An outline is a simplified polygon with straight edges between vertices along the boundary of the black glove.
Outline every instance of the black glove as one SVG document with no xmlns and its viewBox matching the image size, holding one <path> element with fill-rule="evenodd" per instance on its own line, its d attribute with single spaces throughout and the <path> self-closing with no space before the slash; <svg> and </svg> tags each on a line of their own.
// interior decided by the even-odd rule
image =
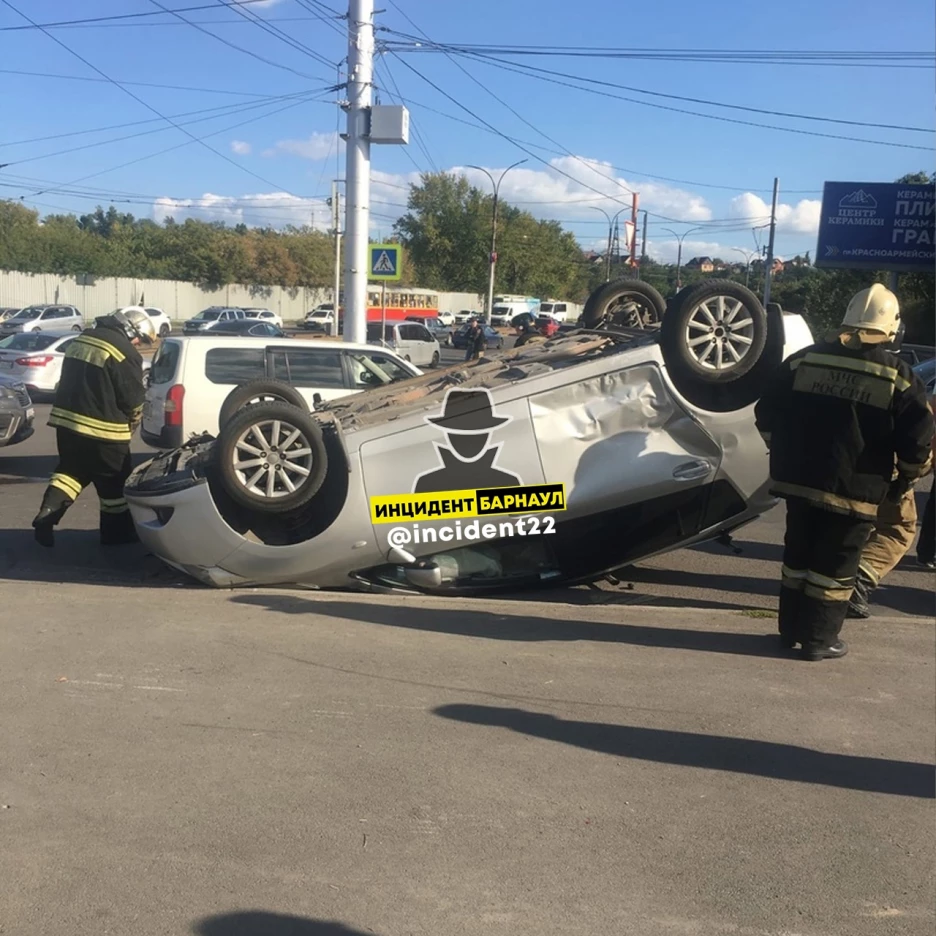
<svg viewBox="0 0 936 936">
<path fill-rule="evenodd" d="M 900 476 L 890 484 L 886 497 L 891 503 L 898 504 L 907 492 L 912 486 L 912 481 L 906 477 Z"/>
</svg>

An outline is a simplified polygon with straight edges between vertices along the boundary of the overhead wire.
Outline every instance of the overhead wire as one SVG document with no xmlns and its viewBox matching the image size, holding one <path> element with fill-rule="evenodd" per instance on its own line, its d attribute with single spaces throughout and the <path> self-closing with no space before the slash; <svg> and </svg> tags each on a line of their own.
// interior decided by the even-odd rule
<svg viewBox="0 0 936 936">
<path fill-rule="evenodd" d="M 707 114 L 700 112 L 625 96 L 595 87 L 583 86 L 585 82 L 610 86 L 616 86 L 610 83 L 588 78 L 573 78 L 580 84 L 574 84 L 553 76 L 561 73 L 535 69 L 535 75 L 531 66 L 513 66 L 495 58 L 467 55 L 469 60 L 553 84 L 596 95 L 652 108 L 744 126 L 754 127 L 807 136 L 907 149 L 931 151 L 933 147 L 890 141 L 883 141 L 822 132 L 793 127 L 786 127 L 729 117 L 718 114 Z M 917 128 L 899 128 L 923 132 L 934 132 Z"/>
<path fill-rule="evenodd" d="M 0 32 L 25 31 L 36 29 L 46 29 L 81 26 L 91 26 L 105 24 L 111 21 L 119 21 L 160 16 L 162 12 L 145 11 L 141 12 L 84 18 L 75 20 L 69 20 L 46 23 L 9 26 L 0 27 Z M 216 9 L 216 3 L 177 8 L 171 12 L 191 12 L 212 9 Z M 236 0 L 236 2 L 225 2 L 224 6 L 233 7 L 269 2 L 268 0 Z M 166 25 L 164 24 L 141 24 L 145 25 Z"/>
<path fill-rule="evenodd" d="M 227 105 L 225 113 L 216 113 L 187 120 L 179 121 L 174 117 L 172 123 L 150 129 L 75 146 L 46 153 L 10 160 L 0 164 L 0 168 L 8 167 L 74 153 L 98 147 L 165 132 L 170 130 L 217 119 L 237 113 L 243 113 L 265 107 L 286 100 L 294 100 L 298 99 L 299 103 L 308 103 L 325 88 L 302 93 L 277 97 L 269 100 L 237 105 Z"/>
<path fill-rule="evenodd" d="M 47 30 L 43 29 L 43 33 L 54 42 L 89 68 L 113 84 L 127 95 L 167 122 L 175 127 L 195 142 L 225 161 L 257 179 L 274 188 L 283 188 L 251 170 L 239 162 L 211 146 L 168 117 L 155 107 L 128 88 L 109 76 L 102 70 Z M 35 23 L 32 19 L 20 10 L 9 0 L 0 0 L 6 7 L 16 13 L 28 22 Z M 295 102 L 288 105 L 284 110 L 297 105 Z M 158 6 L 157 0 L 150 0 Z"/>
<path fill-rule="evenodd" d="M 438 166 L 432 156 L 420 130 L 416 124 L 411 118 L 410 127 L 417 145 L 425 157 L 429 165 L 434 172 L 438 172 Z M 395 97 L 402 103 L 402 95 L 389 63 L 384 56 L 379 61 L 375 62 L 375 66 L 378 64 L 382 66 L 388 77 L 396 93 Z M 392 99 L 394 96 L 386 87 L 384 89 Z"/>
<path fill-rule="evenodd" d="M 271 25 L 252 10 L 243 9 L 236 5 L 232 6 L 224 0 L 216 0 L 223 7 L 232 9 L 244 20 L 253 24 L 263 31 L 316 61 L 329 67 L 334 67 L 335 63 L 332 62 L 323 55 L 305 44 L 295 39 L 278 27 Z M 151 0 L 154 4 L 157 0 Z"/>
<path fill-rule="evenodd" d="M 270 66 L 289 72 L 307 80 L 320 81 L 326 80 L 318 76 L 313 76 L 268 58 L 222 37 L 193 21 L 165 6 L 157 0 L 148 1 L 164 12 L 172 15 L 198 31 L 212 38 L 228 47 L 247 55 Z M 334 63 L 328 63 L 326 58 L 325 63 L 331 65 Z M 2 0 L 3 3 L 9 0 Z"/>
<path fill-rule="evenodd" d="M 119 79 L 119 84 L 127 86 L 146 87 L 158 89 L 210 94 L 217 94 L 255 98 L 263 98 L 269 96 L 258 92 L 250 92 L 227 89 L 207 88 L 156 83 Z M 113 83 L 115 79 L 87 76 L 67 75 L 0 68 L 0 74 L 7 74 L 20 76 L 100 83 Z"/>
</svg>

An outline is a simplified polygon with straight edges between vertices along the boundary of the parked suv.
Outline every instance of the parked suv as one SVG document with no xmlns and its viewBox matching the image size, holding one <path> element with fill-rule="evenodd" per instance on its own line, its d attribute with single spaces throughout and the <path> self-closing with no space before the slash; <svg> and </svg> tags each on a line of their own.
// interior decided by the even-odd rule
<svg viewBox="0 0 936 936">
<path fill-rule="evenodd" d="M 69 305 L 33 305 L 22 309 L 14 315 L 0 322 L 0 337 L 16 333 L 48 330 L 57 331 L 71 330 L 79 333 L 84 327 L 83 317 L 76 307 Z"/>
<path fill-rule="evenodd" d="M 372 322 L 367 324 L 367 343 L 389 348 L 405 359 L 419 366 L 437 367 L 441 360 L 441 350 L 438 340 L 423 324 L 405 321 L 397 323 L 387 323 L 383 325 L 379 322 Z"/>
<path fill-rule="evenodd" d="M 421 371 L 390 351 L 352 343 L 323 343 L 275 338 L 227 337 L 216 336 L 209 340 L 189 337 L 172 337 L 163 341 L 153 360 L 148 377 L 141 432 L 143 440 L 157 449 L 180 446 L 191 435 L 206 432 L 217 435 L 225 402 L 235 389 L 252 381 L 272 378 L 285 383 L 284 398 L 293 387 L 308 408 L 313 408 L 317 396 L 326 401 L 375 387 L 420 375 Z"/>
<path fill-rule="evenodd" d="M 193 318 L 183 322 L 183 335 L 196 335 L 208 331 L 220 322 L 227 322 L 246 318 L 245 310 L 225 307 L 209 307 Z"/>
</svg>

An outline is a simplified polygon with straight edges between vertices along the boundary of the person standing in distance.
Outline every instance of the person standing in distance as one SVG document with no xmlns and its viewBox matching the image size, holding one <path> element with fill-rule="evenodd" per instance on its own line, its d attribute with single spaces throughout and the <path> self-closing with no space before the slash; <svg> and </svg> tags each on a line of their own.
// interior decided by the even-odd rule
<svg viewBox="0 0 936 936">
<path fill-rule="evenodd" d="M 840 637 L 862 552 L 885 497 L 898 504 L 909 487 L 929 470 L 933 423 L 923 384 L 904 361 L 881 346 L 893 340 L 899 327 L 899 305 L 895 295 L 879 283 L 856 294 L 848 305 L 841 328 L 823 341 L 792 355 L 780 366 L 755 408 L 756 424 L 770 451 L 771 493 L 786 500 L 787 510 L 778 623 L 781 645 L 791 649 L 800 642 L 804 659 L 814 661 L 844 657 L 848 648 Z"/>
<path fill-rule="evenodd" d="M 465 360 L 479 359 L 483 354 L 486 349 L 486 336 L 480 322 L 476 319 L 472 319 L 469 324 L 469 328 L 467 336 L 468 344 Z"/>
<path fill-rule="evenodd" d="M 122 488 L 131 472 L 130 440 L 141 419 L 145 392 L 141 356 L 136 346 L 155 342 L 155 325 L 143 309 L 132 309 L 99 318 L 92 329 L 84 330 L 66 350 L 61 376 L 48 424 L 56 429 L 59 462 L 42 499 L 40 510 L 32 522 L 35 538 L 42 546 L 54 547 L 54 528 L 85 487 L 93 483 L 99 497 L 100 515 L 99 526 L 101 545 L 118 545 L 138 541 Z"/>
</svg>

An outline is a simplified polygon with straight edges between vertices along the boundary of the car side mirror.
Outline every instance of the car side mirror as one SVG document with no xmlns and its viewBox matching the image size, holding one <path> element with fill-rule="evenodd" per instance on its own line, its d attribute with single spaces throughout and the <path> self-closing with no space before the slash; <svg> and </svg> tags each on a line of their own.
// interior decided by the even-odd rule
<svg viewBox="0 0 936 936">
<path fill-rule="evenodd" d="M 442 584 L 442 570 L 436 562 L 429 560 L 420 560 L 413 564 L 405 566 L 403 570 L 407 581 L 415 587 L 424 588 L 439 588 Z"/>
</svg>

